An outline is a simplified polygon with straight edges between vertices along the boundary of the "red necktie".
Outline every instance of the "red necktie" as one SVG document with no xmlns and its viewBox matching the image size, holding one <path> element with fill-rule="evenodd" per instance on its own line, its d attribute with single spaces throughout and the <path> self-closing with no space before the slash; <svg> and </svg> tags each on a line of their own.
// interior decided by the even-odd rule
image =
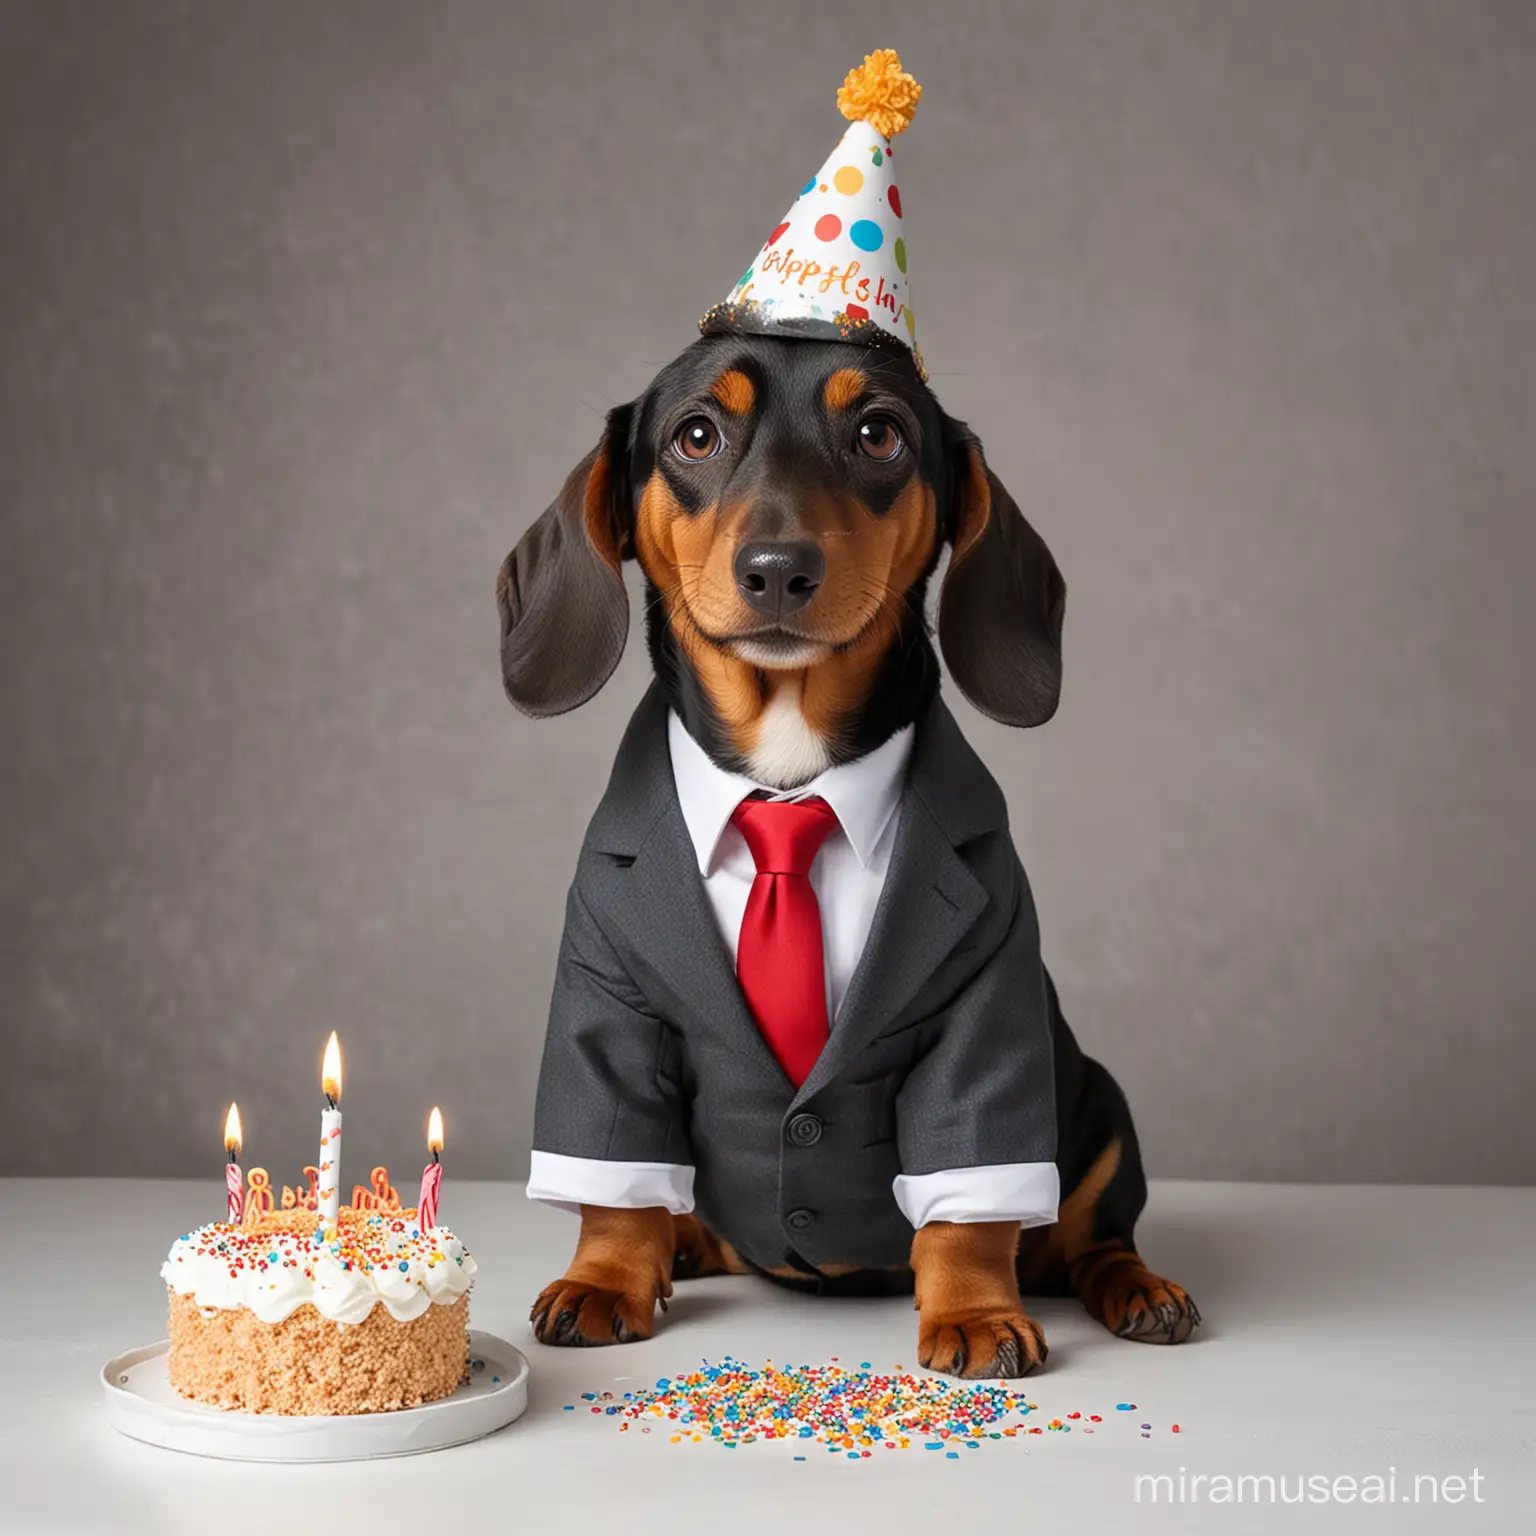
<svg viewBox="0 0 1536 1536">
<path fill-rule="evenodd" d="M 799 801 L 746 800 L 739 805 L 731 818 L 746 840 L 757 870 L 744 914 L 738 943 L 737 974 L 746 1000 L 764 1038 L 790 1080 L 798 1088 L 808 1076 L 829 1036 L 820 909 L 808 872 L 825 838 L 839 825 L 834 812 L 820 797 Z"/>
</svg>

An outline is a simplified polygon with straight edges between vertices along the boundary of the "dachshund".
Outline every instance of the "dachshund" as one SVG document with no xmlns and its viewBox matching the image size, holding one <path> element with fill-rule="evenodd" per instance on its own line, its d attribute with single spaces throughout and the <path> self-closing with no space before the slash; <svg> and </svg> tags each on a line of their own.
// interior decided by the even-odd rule
<svg viewBox="0 0 1536 1536">
<path fill-rule="evenodd" d="M 690 345 L 635 401 L 609 411 L 603 436 L 503 565 L 497 584 L 504 688 L 513 705 L 535 718 L 560 714 L 592 698 L 620 661 L 630 621 L 621 563 L 636 560 L 645 582 L 648 651 L 664 703 L 716 766 L 773 790 L 794 790 L 834 766 L 856 762 L 936 710 L 941 652 L 956 688 L 988 718 L 1023 728 L 1048 721 L 1059 701 L 1065 586 L 1048 548 L 990 469 L 975 434 L 945 413 L 906 352 L 800 338 L 708 336 Z M 676 1279 L 751 1271 L 818 1293 L 913 1292 L 919 1316 L 919 1360 L 929 1368 L 973 1378 L 1025 1376 L 1046 1360 L 1046 1343 L 1021 1294 L 1074 1294 L 1113 1335 L 1146 1343 L 1183 1343 L 1201 1319 L 1186 1291 L 1144 1265 L 1133 1236 L 1148 1190 L 1127 1099 L 1106 1069 L 1079 1049 L 1041 966 L 1051 1048 L 1059 1204 L 1052 1222 L 930 1220 L 891 1265 L 840 1256 L 838 1231 L 821 1233 L 818 1262 L 773 1262 L 737 1251 L 727 1213 L 581 1205 L 581 1236 L 569 1270 L 540 1293 L 530 1317 L 542 1343 L 580 1345 L 648 1337 Z M 709 1086 L 689 1076 L 686 1042 L 670 1042 L 688 1114 L 701 1116 Z M 927 620 L 928 586 L 948 549 L 935 626 Z"/>
</svg>

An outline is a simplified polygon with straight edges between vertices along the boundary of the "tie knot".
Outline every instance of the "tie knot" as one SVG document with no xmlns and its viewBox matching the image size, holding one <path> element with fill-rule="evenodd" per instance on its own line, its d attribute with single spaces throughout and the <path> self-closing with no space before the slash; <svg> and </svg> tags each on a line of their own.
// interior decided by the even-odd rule
<svg viewBox="0 0 1536 1536">
<path fill-rule="evenodd" d="M 735 810 L 731 819 L 746 841 L 759 874 L 807 875 L 823 842 L 838 825 L 837 817 L 828 804 L 818 797 L 799 801 L 744 800 Z"/>
</svg>

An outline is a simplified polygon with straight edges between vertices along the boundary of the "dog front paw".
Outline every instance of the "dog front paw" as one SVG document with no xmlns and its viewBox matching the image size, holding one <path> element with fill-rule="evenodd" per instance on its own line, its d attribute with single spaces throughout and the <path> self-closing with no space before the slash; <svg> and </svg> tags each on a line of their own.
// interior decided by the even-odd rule
<svg viewBox="0 0 1536 1536">
<path fill-rule="evenodd" d="M 1201 1321 L 1200 1311 L 1183 1287 L 1150 1271 L 1135 1251 L 1116 1239 L 1090 1248 L 1073 1259 L 1070 1270 L 1071 1284 L 1091 1314 L 1115 1335 L 1132 1341 L 1159 1344 L 1185 1343 Z"/>
<path fill-rule="evenodd" d="M 1026 1377 L 1043 1365 L 1049 1352 L 1041 1326 L 1023 1312 L 1005 1312 L 960 1319 L 920 1317 L 918 1361 L 926 1368 L 967 1379 Z"/>
<path fill-rule="evenodd" d="M 1111 1316 L 1119 1315 L 1113 1329 L 1118 1337 L 1138 1342 L 1176 1344 L 1185 1342 L 1201 1321 L 1199 1309 L 1181 1285 L 1163 1279 L 1150 1271 L 1142 1270 L 1138 1275 L 1128 1276 L 1125 1288 L 1105 1302 Z"/>
<path fill-rule="evenodd" d="M 530 1318 L 536 1339 L 543 1344 L 582 1347 L 625 1343 L 652 1337 L 656 1294 L 644 1295 L 600 1287 L 565 1277 L 545 1287 L 531 1309 Z"/>
</svg>

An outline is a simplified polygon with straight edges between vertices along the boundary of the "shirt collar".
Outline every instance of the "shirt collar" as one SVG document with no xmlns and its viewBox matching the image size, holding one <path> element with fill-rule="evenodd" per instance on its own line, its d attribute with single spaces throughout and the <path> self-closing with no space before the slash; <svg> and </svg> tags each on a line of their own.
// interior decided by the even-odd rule
<svg viewBox="0 0 1536 1536">
<path fill-rule="evenodd" d="M 679 803 L 702 876 L 710 875 L 720 838 L 740 802 L 760 788 L 776 799 L 800 799 L 818 795 L 830 805 L 862 866 L 867 866 L 899 803 L 915 732 L 910 724 L 861 759 L 831 767 L 807 784 L 789 793 L 774 790 L 717 766 L 691 736 L 675 711 L 670 711 L 668 722 L 669 748 Z"/>
</svg>

